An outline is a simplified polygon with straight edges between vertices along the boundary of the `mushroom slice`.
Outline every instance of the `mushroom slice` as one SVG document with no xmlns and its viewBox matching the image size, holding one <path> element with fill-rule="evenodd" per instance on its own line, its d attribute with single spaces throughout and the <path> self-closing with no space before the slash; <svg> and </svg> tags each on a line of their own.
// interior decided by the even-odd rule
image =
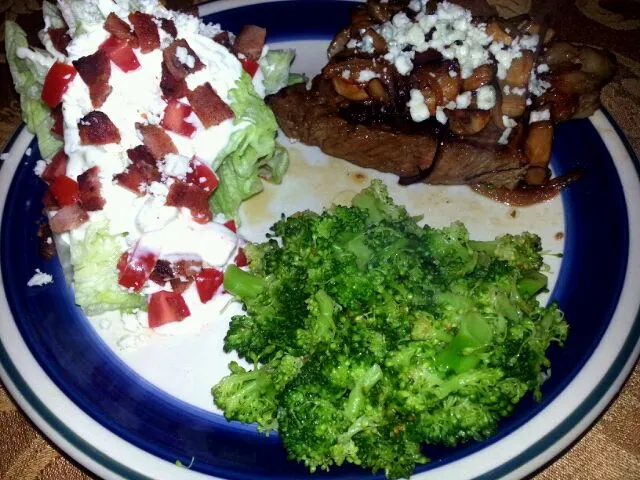
<svg viewBox="0 0 640 480">
<path fill-rule="evenodd" d="M 511 36 L 505 32 L 496 20 L 492 20 L 487 24 L 486 29 L 486 33 L 492 37 L 494 41 L 502 43 L 506 45 L 511 45 L 513 40 Z"/>
<path fill-rule="evenodd" d="M 538 186 L 546 184 L 550 177 L 550 172 L 548 168 L 544 167 L 533 166 L 528 168 L 523 179 L 526 184 L 530 185 L 534 185 Z"/>
<path fill-rule="evenodd" d="M 346 46 L 350 39 L 350 32 L 348 28 L 344 28 L 337 33 L 334 37 L 329 46 L 327 50 L 327 55 L 329 59 L 333 58 L 336 55 L 344 50 Z"/>
<path fill-rule="evenodd" d="M 505 80 L 506 84 L 512 87 L 527 88 L 531 71 L 533 67 L 534 61 L 533 53 L 530 51 L 523 51 L 521 57 L 513 59 L 512 63 L 507 72 Z"/>
<path fill-rule="evenodd" d="M 365 89 L 360 86 L 359 85 L 336 76 L 331 79 L 335 90 L 338 94 L 350 100 L 355 101 L 362 101 L 367 100 L 369 96 Z"/>
<path fill-rule="evenodd" d="M 494 67 L 490 65 L 486 64 L 478 67 L 474 69 L 470 77 L 464 79 L 463 84 L 463 89 L 466 91 L 472 91 L 477 89 L 492 82 L 494 75 Z"/>
<path fill-rule="evenodd" d="M 391 99 L 389 94 L 386 90 L 382 82 L 378 78 L 374 78 L 368 82 L 366 89 L 371 98 L 378 103 L 385 105 L 389 104 Z"/>
<path fill-rule="evenodd" d="M 523 115 L 525 111 L 526 107 L 526 99 L 525 95 L 519 95 L 511 93 L 507 94 L 503 94 L 502 99 L 502 104 L 501 106 L 502 114 L 513 118 L 517 118 Z"/>
<path fill-rule="evenodd" d="M 525 156 L 529 165 L 533 167 L 547 167 L 550 161 L 553 136 L 553 123 L 550 121 L 540 121 L 529 125 L 529 130 L 525 145 Z"/>
<path fill-rule="evenodd" d="M 488 123 L 491 117 L 491 112 L 488 110 L 483 110 L 457 109 L 449 112 L 449 127 L 452 132 L 458 135 L 466 136 L 471 135 L 475 135 L 484 129 Z"/>
</svg>

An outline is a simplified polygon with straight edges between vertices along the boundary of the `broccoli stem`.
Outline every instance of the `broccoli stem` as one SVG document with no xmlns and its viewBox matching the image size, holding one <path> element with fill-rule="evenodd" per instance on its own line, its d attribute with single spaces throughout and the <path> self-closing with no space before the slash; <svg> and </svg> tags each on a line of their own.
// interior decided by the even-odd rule
<svg viewBox="0 0 640 480">
<path fill-rule="evenodd" d="M 368 392 L 382 377 L 382 371 L 379 365 L 375 364 L 366 371 L 363 376 L 359 379 L 349 395 L 345 409 L 345 413 L 348 418 L 354 420 L 360 413 L 364 400 L 364 394 Z"/>
<path fill-rule="evenodd" d="M 226 290 L 235 296 L 245 299 L 246 298 L 253 298 L 260 294 L 266 285 L 265 279 L 252 274 L 241 269 L 234 265 L 229 265 L 225 271 L 223 285 Z"/>
<path fill-rule="evenodd" d="M 547 277 L 542 273 L 535 271 L 528 271 L 523 274 L 523 277 L 519 280 L 517 285 L 520 295 L 526 298 L 532 297 L 547 286 Z"/>
</svg>

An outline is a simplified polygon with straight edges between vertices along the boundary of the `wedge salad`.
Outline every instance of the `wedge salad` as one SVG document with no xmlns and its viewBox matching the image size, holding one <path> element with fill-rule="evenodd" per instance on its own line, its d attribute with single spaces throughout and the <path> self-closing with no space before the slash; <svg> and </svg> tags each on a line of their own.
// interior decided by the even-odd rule
<svg viewBox="0 0 640 480">
<path fill-rule="evenodd" d="M 15 23 L 6 22 L 7 55 L 27 128 L 37 136 L 41 159 L 33 170 L 49 185 L 43 199 L 49 226 L 40 229 L 44 250 L 68 251 L 76 303 L 90 316 L 110 311 L 140 316 L 152 328 L 187 318 L 208 305 L 221 304 L 211 300 L 220 293 L 224 268 L 233 263 L 242 266 L 245 260 L 233 221 L 242 202 L 263 189 L 262 179 L 279 183 L 288 167 L 287 152 L 276 144 L 276 121 L 262 98 L 288 83 L 293 51 L 269 51 L 265 44 L 266 30 L 254 25 L 245 26 L 237 36 L 190 14 L 168 10 L 155 0 L 107 0 L 103 1 L 61 0 L 56 4 L 43 2 L 45 28 L 38 35 L 44 48 L 29 46 L 25 32 Z"/>
</svg>

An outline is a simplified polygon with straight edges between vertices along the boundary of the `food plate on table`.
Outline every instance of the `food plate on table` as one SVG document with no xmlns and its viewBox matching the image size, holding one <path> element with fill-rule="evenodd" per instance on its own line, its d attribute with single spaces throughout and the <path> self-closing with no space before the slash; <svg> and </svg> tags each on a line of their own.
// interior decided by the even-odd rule
<svg viewBox="0 0 640 480">
<path fill-rule="evenodd" d="M 290 168 L 281 185 L 267 185 L 264 192 L 248 200 L 240 209 L 241 234 L 251 241 L 262 241 L 268 228 L 282 215 L 308 209 L 319 211 L 333 203 L 346 203 L 375 177 L 385 181 L 394 200 L 435 227 L 462 220 L 475 239 L 488 239 L 503 233 L 534 232 L 541 236 L 550 278 L 550 298 L 558 302 L 571 329 L 563 348 L 553 346 L 547 351 L 553 368 L 543 386 L 540 403 L 526 396 L 490 439 L 453 448 L 430 446 L 424 449 L 431 462 L 416 468 L 416 478 L 518 478 L 548 462 L 587 428 L 617 392 L 637 357 L 640 332 L 637 291 L 640 268 L 639 162 L 608 114 L 599 110 L 591 118 L 573 121 L 557 126 L 551 165 L 555 176 L 583 169 L 582 177 L 557 197 L 534 206 L 519 208 L 497 203 L 462 186 L 397 185 L 397 177 L 361 168 L 321 153 L 318 149 L 280 138 L 281 144 L 289 150 Z M 222 378 L 232 357 L 223 353 L 222 344 L 229 318 L 177 335 L 156 335 L 138 349 L 123 349 L 122 339 L 139 331 L 88 319 L 75 305 L 59 261 L 40 258 L 36 224 L 41 215 L 44 184 L 33 172 L 40 155 L 34 138 L 23 127 L 6 146 L 0 178 L 3 209 L 0 244 L 4 296 L 0 343 L 3 381 L 25 411 L 46 434 L 78 461 L 104 478 L 300 478 L 309 474 L 304 466 L 288 460 L 276 434 L 265 437 L 252 426 L 227 422 L 213 404 L 209 388 Z M 200 6 L 200 16 L 237 33 L 246 23 L 266 27 L 271 48 L 295 48 L 297 54 L 291 70 L 313 76 L 325 65 L 328 41 L 346 24 L 354 3 L 338 1 L 216 2 Z M 365 478 L 371 474 L 354 466 L 342 466 L 315 475 L 336 478 Z M 36 271 L 52 275 L 53 282 L 27 286 Z"/>
</svg>

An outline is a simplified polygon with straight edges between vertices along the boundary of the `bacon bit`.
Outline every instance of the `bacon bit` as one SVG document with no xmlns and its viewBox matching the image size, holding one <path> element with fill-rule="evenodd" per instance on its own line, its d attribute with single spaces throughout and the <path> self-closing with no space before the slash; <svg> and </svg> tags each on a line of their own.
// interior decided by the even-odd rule
<svg viewBox="0 0 640 480">
<path fill-rule="evenodd" d="M 193 278 L 199 274 L 202 269 L 202 261 L 198 260 L 189 260 L 183 259 L 173 263 L 173 269 L 175 273 L 175 277 L 186 278 Z"/>
<path fill-rule="evenodd" d="M 166 205 L 178 207 L 184 207 L 190 210 L 192 216 L 195 221 L 203 224 L 209 222 L 213 217 L 212 213 L 210 209 L 208 200 L 209 194 L 198 187 L 181 181 L 176 181 L 171 186 L 166 201 Z"/>
<path fill-rule="evenodd" d="M 173 277 L 173 271 L 171 267 L 171 263 L 166 260 L 159 259 L 156 264 L 149 278 L 157 284 L 162 286 Z"/>
<path fill-rule="evenodd" d="M 144 144 L 148 149 L 157 162 L 169 153 L 177 154 L 178 150 L 169 135 L 161 127 L 154 125 L 143 125 L 138 123 L 136 126 L 142 135 Z"/>
<path fill-rule="evenodd" d="M 66 171 L 68 162 L 68 157 L 62 149 L 56 153 L 49 164 L 41 174 L 41 178 L 48 183 L 52 183 L 58 176 L 66 175 Z"/>
<path fill-rule="evenodd" d="M 166 33 L 175 38 L 178 34 L 177 29 L 173 20 L 164 18 L 157 18 L 160 22 L 160 28 L 162 28 Z"/>
<path fill-rule="evenodd" d="M 218 95 L 209 82 L 199 86 L 194 90 L 189 92 L 187 97 L 195 113 L 206 128 L 217 125 L 226 120 L 235 116 L 230 108 Z"/>
<path fill-rule="evenodd" d="M 42 200 L 44 207 L 44 211 L 49 212 L 60 210 L 60 206 L 50 190 L 47 190 L 43 195 Z"/>
<path fill-rule="evenodd" d="M 150 276 L 151 280 L 160 285 L 163 285 L 167 282 L 171 282 L 173 287 L 173 281 L 188 282 L 187 287 L 199 273 L 202 269 L 202 262 L 197 260 L 183 260 L 185 259 L 174 262 L 170 262 L 166 260 L 158 260 L 154 269 Z"/>
<path fill-rule="evenodd" d="M 51 230 L 54 233 L 60 233 L 74 229 L 86 222 L 89 218 L 87 211 L 76 203 L 71 205 L 68 205 L 60 209 L 49 221 Z"/>
<path fill-rule="evenodd" d="M 48 28 L 47 32 L 55 49 L 66 56 L 68 56 L 67 47 L 72 40 L 66 28 Z"/>
<path fill-rule="evenodd" d="M 121 186 L 139 195 L 143 194 L 143 186 L 161 180 L 161 174 L 155 165 L 139 160 L 133 160 L 133 162 L 124 172 L 114 175 L 114 180 Z"/>
<path fill-rule="evenodd" d="M 134 163 L 143 162 L 152 165 L 156 165 L 156 160 L 153 156 L 151 152 L 147 147 L 143 145 L 138 146 L 127 150 L 127 154 L 130 160 Z"/>
<path fill-rule="evenodd" d="M 88 211 L 97 211 L 102 210 L 106 202 L 106 200 L 102 197 L 100 180 L 98 176 L 100 167 L 94 166 L 77 177 L 80 194 L 80 201 L 83 207 Z"/>
<path fill-rule="evenodd" d="M 108 83 L 111 73 L 111 62 L 105 51 L 99 50 L 91 55 L 80 58 L 72 62 L 78 73 L 89 88 L 92 104 L 95 108 L 99 108 L 104 102 L 113 89 Z"/>
<path fill-rule="evenodd" d="M 80 140 L 82 145 L 103 145 L 113 143 L 119 143 L 121 139 L 119 131 L 106 114 L 100 111 L 92 111 L 83 117 L 78 124 Z"/>
<path fill-rule="evenodd" d="M 134 28 L 135 33 L 138 38 L 141 53 L 148 53 L 160 47 L 160 39 L 158 29 L 151 15 L 140 12 L 131 12 L 128 17 Z"/>
<path fill-rule="evenodd" d="M 127 41 L 132 48 L 139 48 L 139 43 L 138 38 L 127 23 L 115 14 L 112 11 L 108 16 L 105 22 L 104 27 L 105 30 L 121 40 Z"/>
<path fill-rule="evenodd" d="M 46 260 L 50 260 L 56 256 L 56 246 L 53 239 L 52 232 L 50 226 L 48 222 L 43 222 L 45 223 L 40 224 L 38 230 L 37 235 L 40 239 L 39 246 L 40 255 Z"/>
<path fill-rule="evenodd" d="M 229 32 L 227 31 L 222 31 L 215 35 L 212 39 L 217 43 L 218 43 L 226 48 L 231 51 L 232 47 L 232 45 L 230 39 Z"/>
<path fill-rule="evenodd" d="M 236 38 L 233 47 L 233 52 L 237 55 L 242 54 L 248 59 L 256 61 L 260 58 L 265 42 L 266 36 L 266 29 L 253 25 L 245 25 L 242 29 L 240 33 Z"/>
<path fill-rule="evenodd" d="M 184 79 L 179 80 L 174 77 L 164 63 L 162 65 L 162 75 L 160 85 L 163 95 L 167 99 L 178 99 L 187 96 L 188 88 Z"/>
<path fill-rule="evenodd" d="M 64 122 L 62 110 L 62 106 L 61 104 L 50 112 L 54 120 L 54 124 L 51 130 L 53 134 L 59 137 L 63 137 L 64 133 Z"/>
<path fill-rule="evenodd" d="M 189 279 L 185 281 L 183 281 L 179 279 L 172 279 L 170 282 L 173 292 L 181 294 L 194 282 L 194 279 Z"/>
<path fill-rule="evenodd" d="M 185 39 L 177 39 L 163 51 L 163 55 L 164 63 L 170 72 L 176 80 L 183 80 L 186 76 L 202 69 L 204 65 L 189 45 Z M 188 55 L 194 58 L 194 63 L 193 67 L 183 64 L 178 58 L 176 52 L 179 47 L 186 49 Z"/>
</svg>

